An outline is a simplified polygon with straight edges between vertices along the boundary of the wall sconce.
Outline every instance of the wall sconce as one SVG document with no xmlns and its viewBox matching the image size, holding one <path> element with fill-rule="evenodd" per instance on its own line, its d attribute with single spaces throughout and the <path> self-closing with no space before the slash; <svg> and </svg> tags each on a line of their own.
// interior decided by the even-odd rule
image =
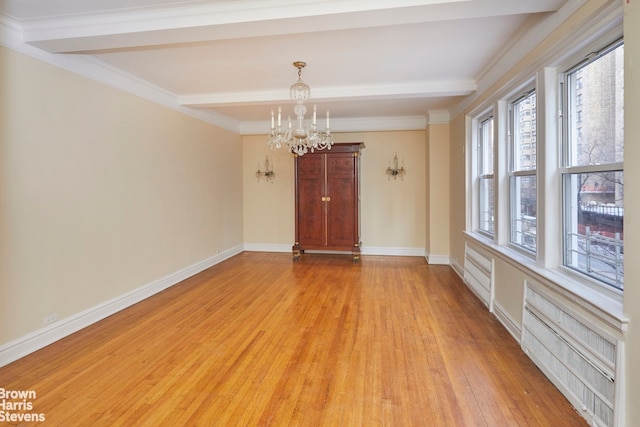
<svg viewBox="0 0 640 427">
<path fill-rule="evenodd" d="M 404 162 L 403 159 L 400 167 L 399 164 L 398 157 L 397 153 L 394 153 L 394 157 L 392 161 L 389 161 L 388 166 L 386 170 L 386 174 L 390 177 L 397 179 L 398 176 L 403 177 L 405 173 Z"/>
<path fill-rule="evenodd" d="M 267 156 L 265 156 L 264 170 L 260 170 L 260 165 L 258 165 L 258 169 L 256 173 L 257 180 L 260 181 L 261 178 L 265 178 L 268 181 L 272 182 L 275 177 L 275 173 L 272 168 L 270 164 L 269 160 Z"/>
</svg>

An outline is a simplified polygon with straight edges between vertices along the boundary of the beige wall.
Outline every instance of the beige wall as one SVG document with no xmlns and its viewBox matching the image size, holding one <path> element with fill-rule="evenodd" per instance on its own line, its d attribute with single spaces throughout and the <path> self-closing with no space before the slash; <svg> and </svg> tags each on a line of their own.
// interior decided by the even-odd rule
<svg viewBox="0 0 640 427">
<path fill-rule="evenodd" d="M 425 250 L 425 165 L 423 160 L 425 156 L 425 131 L 412 131 L 345 133 L 333 135 L 335 142 L 364 142 L 365 146 L 361 158 L 361 232 L 363 248 L 407 248 Z M 289 250 L 294 238 L 293 205 L 293 158 L 286 150 L 272 151 L 267 146 L 265 136 L 245 136 L 243 140 L 244 164 L 244 238 L 246 244 L 267 248 L 278 244 L 285 250 Z M 273 162 L 276 175 L 275 183 L 258 182 L 255 176 L 258 164 L 264 165 L 265 154 Z M 407 170 L 403 179 L 388 179 L 385 173 L 388 163 L 393 157 L 395 151 Z"/>
<path fill-rule="evenodd" d="M 286 149 L 272 150 L 267 146 L 265 135 L 242 137 L 243 163 L 243 201 L 244 209 L 243 214 L 244 240 L 245 244 L 264 245 L 264 250 L 274 250 L 279 244 L 282 251 L 290 251 L 294 241 L 294 212 L 293 157 Z M 259 166 L 262 171 L 267 155 L 276 175 L 272 181 L 268 182 L 263 178 L 259 182 L 255 174 Z"/>
<path fill-rule="evenodd" d="M 431 262 L 435 257 L 442 257 L 442 263 L 447 263 L 450 250 L 449 233 L 450 221 L 449 202 L 450 204 L 449 183 L 450 179 L 449 172 L 450 167 L 449 138 L 450 129 L 448 123 L 429 124 L 427 131 L 427 151 L 426 160 L 427 170 L 426 174 L 427 178 L 427 233 L 426 250 Z"/>
<path fill-rule="evenodd" d="M 640 138 L 640 70 L 640 9 L 637 2 L 626 2 L 624 27 L 625 37 L 625 166 L 624 174 L 625 178 L 625 276 L 624 311 L 630 322 L 628 328 L 625 351 L 627 376 L 626 386 L 627 406 L 626 426 L 640 426 L 640 358 L 640 288 L 639 284 L 640 272 L 640 225 L 637 220 L 640 216 L 640 146 L 638 142 Z"/>
<path fill-rule="evenodd" d="M 465 145 L 466 138 L 465 121 L 464 115 L 460 115 L 450 122 L 450 169 L 449 173 L 450 183 L 450 254 L 451 264 L 458 270 L 462 267 L 464 260 L 464 256 L 465 240 L 464 233 L 466 226 L 466 168 Z"/>
<path fill-rule="evenodd" d="M 241 143 L 237 135 L 9 50 L 0 48 L 0 294 L 0 345 L 43 327 L 43 317 L 56 313 L 60 319 L 70 316 L 242 244 L 242 208 Z"/>
</svg>

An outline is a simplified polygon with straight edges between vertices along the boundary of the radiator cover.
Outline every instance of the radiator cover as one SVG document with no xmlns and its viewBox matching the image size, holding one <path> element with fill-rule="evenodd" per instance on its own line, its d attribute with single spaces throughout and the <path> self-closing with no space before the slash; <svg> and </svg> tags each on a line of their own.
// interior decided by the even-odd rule
<svg viewBox="0 0 640 427">
<path fill-rule="evenodd" d="M 468 244 L 465 244 L 464 280 L 467 285 L 492 312 L 493 290 L 493 280 L 494 282 L 493 272 L 494 268 L 493 263 L 493 259 L 485 255 Z"/>
<path fill-rule="evenodd" d="M 616 385 L 619 363 L 619 341 L 593 321 L 573 309 L 570 300 L 546 291 L 544 287 L 528 281 L 525 286 L 522 338 L 522 348 L 536 364 L 583 415 L 595 425 L 611 427 L 617 426 L 616 401 L 617 394 Z"/>
</svg>

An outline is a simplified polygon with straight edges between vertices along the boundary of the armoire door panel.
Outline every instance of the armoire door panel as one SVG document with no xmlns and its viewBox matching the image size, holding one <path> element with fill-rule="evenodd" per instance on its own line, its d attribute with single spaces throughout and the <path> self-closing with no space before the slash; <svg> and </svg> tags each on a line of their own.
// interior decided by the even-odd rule
<svg viewBox="0 0 640 427">
<path fill-rule="evenodd" d="M 323 156 L 302 156 L 297 158 L 298 176 L 324 178 L 324 170 L 325 162 Z"/>
<path fill-rule="evenodd" d="M 357 238 L 355 200 L 355 181 L 351 178 L 328 178 L 328 192 L 330 196 L 330 201 L 328 205 L 327 223 L 328 244 L 332 246 L 353 246 Z"/>
<path fill-rule="evenodd" d="M 324 197 L 324 178 L 308 178 L 301 175 L 299 183 L 298 217 L 302 223 L 299 227 L 299 233 L 298 240 L 309 245 L 322 245 L 326 244 L 325 222 L 326 213 L 325 215 L 326 202 L 321 199 Z"/>
<path fill-rule="evenodd" d="M 354 163 L 355 161 L 353 153 L 348 153 L 332 156 L 327 157 L 327 177 L 336 177 L 354 178 Z"/>
</svg>

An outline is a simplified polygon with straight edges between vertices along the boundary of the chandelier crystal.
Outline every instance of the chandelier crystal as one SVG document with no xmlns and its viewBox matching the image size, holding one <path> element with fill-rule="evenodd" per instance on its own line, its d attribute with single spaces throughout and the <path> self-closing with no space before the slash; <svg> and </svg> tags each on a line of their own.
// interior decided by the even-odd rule
<svg viewBox="0 0 640 427">
<path fill-rule="evenodd" d="M 274 110 L 271 110 L 271 127 L 268 139 L 268 144 L 271 149 L 279 149 L 283 146 L 287 146 L 290 152 L 301 156 L 309 152 L 326 149 L 330 150 L 333 143 L 330 131 L 330 118 L 329 111 L 326 112 L 326 132 L 318 131 L 317 124 L 317 108 L 314 104 L 313 111 L 313 116 L 309 129 L 305 128 L 304 120 L 307 109 L 304 103 L 310 96 L 310 87 L 302 81 L 301 76 L 302 69 L 307 65 L 303 62 L 297 61 L 292 64 L 298 69 L 298 79 L 290 88 L 290 98 L 295 101 L 294 112 L 296 116 L 296 123 L 294 129 L 290 116 L 288 119 L 288 127 L 285 129 L 282 125 L 282 109 L 279 105 L 277 115 L 277 123 Z"/>
</svg>

